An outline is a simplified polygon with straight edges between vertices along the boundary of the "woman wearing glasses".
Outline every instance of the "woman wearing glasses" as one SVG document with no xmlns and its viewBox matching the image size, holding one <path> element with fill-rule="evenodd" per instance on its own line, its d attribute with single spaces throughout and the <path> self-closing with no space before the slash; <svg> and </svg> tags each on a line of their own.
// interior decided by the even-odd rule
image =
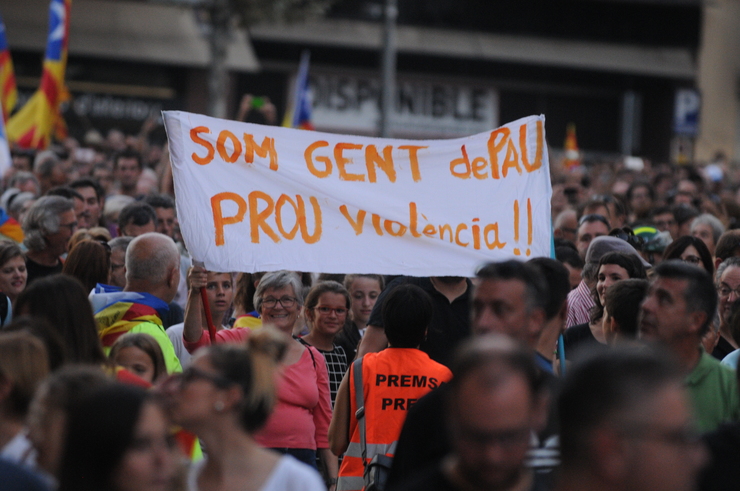
<svg viewBox="0 0 740 491">
<path fill-rule="evenodd" d="M 329 450 L 327 433 L 332 414 L 327 371 L 324 359 L 315 348 L 303 346 L 298 340 L 289 343 L 280 367 L 282 375 L 277 387 L 277 403 L 263 430 L 254 436 L 260 445 L 294 456 L 299 460 L 315 467 L 317 452 L 326 468 L 325 473 L 328 479 L 337 479 L 337 460 Z M 301 280 L 296 273 L 288 271 L 279 271 L 266 274 L 261 280 L 255 293 L 254 304 L 262 319 L 263 325 L 290 337 L 304 300 L 298 295 L 302 288 Z"/>
<path fill-rule="evenodd" d="M 691 236 L 683 236 L 671 243 L 664 251 L 664 260 L 677 259 L 697 266 L 706 270 L 712 276 L 714 276 L 714 266 L 712 261 L 712 257 L 704 241 L 697 237 Z"/>
<path fill-rule="evenodd" d="M 275 363 L 282 355 L 290 357 L 291 343 L 306 351 L 301 345 L 266 330 L 251 337 L 249 350 L 233 344 L 218 344 L 200 351 L 193 359 L 191 365 L 181 375 L 172 377 L 164 385 L 170 404 L 171 413 L 175 422 L 199 436 L 208 450 L 208 457 L 192 466 L 188 479 L 188 490 L 193 491 L 201 489 L 249 489 L 265 491 L 323 491 L 324 486 L 316 472 L 287 455 L 282 457 L 275 452 L 265 449 L 260 437 L 267 429 L 259 431 L 266 422 L 269 426 L 276 414 L 270 415 L 276 397 L 274 382 Z M 268 290 L 267 294 L 268 296 L 276 292 Z M 286 373 L 291 369 L 284 367 Z"/>
<path fill-rule="evenodd" d="M 306 318 L 310 328 L 310 333 L 302 338 L 297 338 L 303 345 L 315 347 L 323 356 L 327 365 L 332 406 L 333 407 L 339 386 L 348 368 L 348 359 L 343 348 L 334 343 L 336 337 L 342 330 L 346 322 L 351 303 L 349 292 L 340 284 L 334 281 L 323 281 L 314 286 L 307 295 L 304 306 Z"/>
</svg>

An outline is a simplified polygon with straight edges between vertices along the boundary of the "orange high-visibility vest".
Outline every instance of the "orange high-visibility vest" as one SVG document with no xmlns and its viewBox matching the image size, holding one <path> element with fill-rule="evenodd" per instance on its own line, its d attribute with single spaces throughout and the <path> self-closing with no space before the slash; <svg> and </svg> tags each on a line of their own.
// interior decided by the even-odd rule
<svg viewBox="0 0 740 491">
<path fill-rule="evenodd" d="M 421 397 L 451 379 L 452 375 L 447 367 L 431 360 L 427 354 L 417 349 L 399 348 L 388 348 L 378 353 L 370 353 L 364 356 L 362 362 L 362 374 L 364 390 L 367 453 L 366 462 L 370 461 L 375 455 L 384 454 L 392 457 L 408 410 Z M 354 366 L 351 364 L 349 375 L 349 396 L 351 408 L 350 429 L 350 442 L 339 470 L 337 487 L 337 491 L 358 491 L 364 489 L 364 466 L 362 460 L 362 450 L 358 422 L 355 416 L 357 412 L 353 374 Z"/>
</svg>

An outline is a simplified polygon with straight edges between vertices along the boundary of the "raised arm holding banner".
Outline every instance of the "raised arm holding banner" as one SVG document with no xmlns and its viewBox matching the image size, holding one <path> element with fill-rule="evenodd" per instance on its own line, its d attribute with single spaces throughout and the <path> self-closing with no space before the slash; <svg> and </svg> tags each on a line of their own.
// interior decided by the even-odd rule
<svg viewBox="0 0 740 491">
<path fill-rule="evenodd" d="M 551 189 L 543 116 L 522 118 L 492 131 L 461 139 L 420 141 L 387 139 L 321 133 L 222 120 L 184 112 L 168 111 L 163 113 L 169 140 L 177 204 L 183 238 L 194 260 L 203 261 L 208 270 L 253 272 L 286 269 L 311 272 L 397 274 L 420 276 L 472 276 L 476 267 L 487 261 L 550 255 L 551 241 L 550 207 Z"/>
</svg>

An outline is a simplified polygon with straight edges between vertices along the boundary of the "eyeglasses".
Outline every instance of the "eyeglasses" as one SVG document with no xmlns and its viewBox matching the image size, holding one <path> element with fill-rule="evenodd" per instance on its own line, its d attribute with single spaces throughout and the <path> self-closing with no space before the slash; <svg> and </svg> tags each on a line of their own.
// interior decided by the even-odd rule
<svg viewBox="0 0 740 491">
<path fill-rule="evenodd" d="M 321 307 L 315 307 L 315 310 L 322 314 L 327 315 L 331 314 L 332 312 L 336 313 L 337 316 L 342 316 L 347 314 L 347 309 L 343 308 L 332 308 L 324 306 L 319 306 Z"/>
<path fill-rule="evenodd" d="M 279 299 L 273 297 L 269 297 L 263 300 L 262 305 L 268 308 L 274 308 L 279 302 L 283 308 L 291 308 L 297 304 L 297 298 L 288 296 L 284 296 Z"/>
<path fill-rule="evenodd" d="M 724 284 L 717 288 L 718 293 L 722 297 L 727 297 L 734 293 L 736 297 L 740 297 L 740 286 L 734 289 L 730 288 L 728 285 Z"/>
<path fill-rule="evenodd" d="M 236 383 L 222 376 L 216 374 L 212 374 L 191 366 L 184 370 L 181 374 L 177 374 L 173 376 L 173 380 L 179 381 L 180 387 L 183 387 L 199 379 L 208 381 L 219 388 L 228 388 Z"/>
</svg>

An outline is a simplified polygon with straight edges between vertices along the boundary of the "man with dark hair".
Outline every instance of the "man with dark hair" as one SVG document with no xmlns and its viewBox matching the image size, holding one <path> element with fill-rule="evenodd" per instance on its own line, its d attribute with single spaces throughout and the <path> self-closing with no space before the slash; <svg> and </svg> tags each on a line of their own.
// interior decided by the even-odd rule
<svg viewBox="0 0 740 491">
<path fill-rule="evenodd" d="M 692 398 L 700 429 L 704 431 L 711 431 L 723 422 L 740 419 L 740 399 L 734 373 L 700 348 L 701 338 L 709 328 L 717 309 L 717 295 L 710 275 L 701 268 L 678 261 L 668 261 L 658 265 L 654 270 L 655 274 L 641 309 L 640 338 L 645 341 L 659 343 L 675 355 L 686 376 L 686 384 Z"/>
<path fill-rule="evenodd" d="M 143 200 L 154 209 L 157 218 L 156 231 L 165 235 L 169 236 L 175 240 L 175 232 L 177 221 L 175 210 L 175 202 L 170 196 L 162 194 L 150 195 Z"/>
<path fill-rule="evenodd" d="M 556 245 L 555 251 L 556 259 L 561 262 L 568 271 L 569 277 L 570 290 L 574 289 L 578 286 L 582 279 L 582 272 L 586 262 L 578 255 L 577 251 L 574 247 L 564 246 L 560 246 Z"/>
<path fill-rule="evenodd" d="M 719 268 L 720 264 L 731 257 L 740 257 L 740 229 L 732 229 L 726 231 L 722 234 L 717 242 L 714 253 L 715 261 L 714 265 L 716 270 Z"/>
<path fill-rule="evenodd" d="M 113 163 L 113 167 L 114 175 L 119 184 L 120 190 L 120 194 L 136 197 L 137 193 L 137 187 L 138 181 L 143 171 L 141 154 L 130 150 L 124 150 L 114 156 Z"/>
<path fill-rule="evenodd" d="M 594 353 L 573 366 L 568 372 L 558 397 L 558 410 L 560 422 L 561 462 L 559 491 L 593 490 L 606 491 L 673 491 L 694 489 L 696 477 L 707 456 L 698 441 L 684 387 L 682 372 L 664 353 L 647 350 L 632 350 L 616 347 L 610 350 Z"/>
<path fill-rule="evenodd" d="M 137 237 L 142 234 L 155 231 L 157 218 L 154 209 L 146 203 L 137 201 L 125 206 L 121 211 L 118 218 L 118 236 L 126 236 Z"/>
<path fill-rule="evenodd" d="M 626 340 L 635 340 L 638 335 L 640 306 L 645 297 L 649 283 L 645 280 L 633 278 L 619 281 L 610 286 L 606 291 L 604 296 L 605 300 L 603 319 L 605 336 L 608 343 L 612 344 Z"/>
<path fill-rule="evenodd" d="M 473 293 L 471 320 L 473 334 L 476 338 L 489 333 L 503 334 L 526 346 L 530 351 L 530 359 L 535 360 L 535 351 L 547 322 L 548 306 L 551 311 L 561 311 L 556 307 L 557 299 L 550 305 L 549 280 L 560 277 L 555 283 L 563 283 L 567 277 L 561 274 L 545 275 L 540 266 L 512 260 L 495 263 L 488 263 L 479 269 L 477 275 L 479 281 Z M 442 391 L 435 391 L 418 402 L 411 410 L 402 431 L 391 472 L 390 482 L 398 483 L 413 473 L 436 462 L 449 452 L 451 445 L 446 431 L 429 431 L 429 428 L 443 428 L 445 419 Z M 530 466 L 546 473 L 557 464 L 557 431 L 553 415 L 551 415 L 547 425 L 531 435 Z M 539 369 L 550 388 L 555 384 L 554 376 L 546 370 Z"/>
<path fill-rule="evenodd" d="M 96 182 L 91 179 L 83 178 L 73 182 L 68 186 L 75 190 L 81 195 L 84 202 L 85 211 L 89 217 L 88 220 L 88 227 L 92 227 L 101 226 L 102 211 L 104 203 L 105 193 L 102 187 Z"/>
<path fill-rule="evenodd" d="M 83 197 L 75 190 L 67 186 L 59 186 L 49 190 L 46 194 L 48 196 L 61 196 L 74 202 L 74 209 L 78 225 L 78 228 L 89 228 L 89 214 L 86 209 Z"/>
<path fill-rule="evenodd" d="M 662 206 L 653 209 L 651 212 L 651 220 L 656 229 L 662 232 L 667 230 L 670 234 L 672 239 L 675 240 L 678 238 L 678 226 L 672 209 L 668 206 Z"/>
<path fill-rule="evenodd" d="M 626 194 L 626 201 L 632 211 L 631 222 L 647 218 L 655 200 L 655 193 L 651 184 L 645 181 L 634 181 L 629 187 Z"/>
<path fill-rule="evenodd" d="M 537 430 L 537 422 L 542 419 L 544 407 L 542 379 L 528 350 L 508 337 L 497 335 L 485 335 L 464 343 L 455 357 L 453 365 L 454 376 L 445 393 L 447 425 L 450 431 L 451 447 L 446 457 L 437 465 L 418 472 L 391 489 L 415 491 L 440 490 L 446 491 L 475 489 L 518 490 L 543 489 L 544 483 L 537 482 L 542 478 L 525 465 L 531 432 Z"/>
<path fill-rule="evenodd" d="M 538 268 L 547 284 L 548 296 L 548 301 L 545 308 L 546 319 L 535 348 L 535 360 L 538 366 L 543 370 L 553 373 L 554 354 L 559 336 L 564 332 L 567 313 L 567 295 L 570 288 L 569 273 L 565 266 L 556 260 L 550 258 L 540 257 L 532 259 L 527 263 Z"/>
<path fill-rule="evenodd" d="M 62 267 L 60 256 L 67 252 L 68 241 L 77 229 L 77 222 L 72 201 L 60 196 L 45 196 L 36 201 L 29 210 L 23 222 L 22 226 L 25 237 L 23 243 L 26 247 L 27 284 L 30 285 L 35 279 L 52 274 L 61 273 Z"/>
<path fill-rule="evenodd" d="M 608 235 L 611 228 L 608 219 L 602 215 L 596 214 L 583 215 L 579 220 L 578 225 L 578 229 L 576 241 L 576 246 L 582 259 L 586 260 L 586 253 L 592 240 L 600 236 L 604 236 Z"/>
<path fill-rule="evenodd" d="M 699 216 L 699 211 L 695 208 L 687 204 L 679 204 L 673 207 L 673 212 L 678 229 L 678 238 L 687 235 L 692 235 L 690 229 L 693 219 Z M 689 181 L 681 181 L 684 182 L 691 182 Z"/>
<path fill-rule="evenodd" d="M 472 305 L 473 334 L 481 334 L 493 332 L 507 335 L 532 348 L 536 345 L 545 321 L 549 295 L 546 283 L 541 276 L 541 271 L 530 265 L 513 260 L 487 264 L 478 270 L 477 276 L 480 281 L 475 290 Z"/>
</svg>

